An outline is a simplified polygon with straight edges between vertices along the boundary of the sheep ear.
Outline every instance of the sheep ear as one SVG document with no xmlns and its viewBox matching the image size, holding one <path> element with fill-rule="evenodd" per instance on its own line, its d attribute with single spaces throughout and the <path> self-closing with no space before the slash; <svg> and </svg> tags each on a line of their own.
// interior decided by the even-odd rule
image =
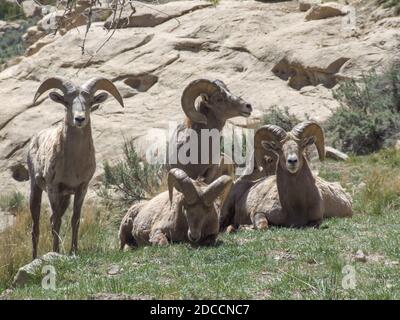
<svg viewBox="0 0 400 320">
<path fill-rule="evenodd" d="M 52 92 L 50 93 L 49 94 L 49 98 L 55 102 L 58 103 L 65 105 L 65 102 L 64 97 L 56 92 Z"/>
<path fill-rule="evenodd" d="M 108 94 L 104 92 L 103 92 L 99 94 L 94 97 L 93 102 L 94 106 L 96 104 L 100 104 L 107 100 L 108 96 Z"/>
</svg>

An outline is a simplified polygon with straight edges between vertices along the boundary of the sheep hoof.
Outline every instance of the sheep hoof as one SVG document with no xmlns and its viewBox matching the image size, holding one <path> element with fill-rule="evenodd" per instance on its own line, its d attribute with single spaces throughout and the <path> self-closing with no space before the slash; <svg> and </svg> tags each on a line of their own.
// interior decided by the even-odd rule
<svg viewBox="0 0 400 320">
<path fill-rule="evenodd" d="M 268 224 L 267 220 L 261 220 L 263 221 L 258 221 L 256 224 L 256 229 L 259 230 L 263 230 L 268 229 Z"/>
<path fill-rule="evenodd" d="M 233 225 L 229 225 L 226 230 L 226 233 L 230 234 L 231 233 L 235 233 L 237 231 L 235 227 Z"/>
</svg>

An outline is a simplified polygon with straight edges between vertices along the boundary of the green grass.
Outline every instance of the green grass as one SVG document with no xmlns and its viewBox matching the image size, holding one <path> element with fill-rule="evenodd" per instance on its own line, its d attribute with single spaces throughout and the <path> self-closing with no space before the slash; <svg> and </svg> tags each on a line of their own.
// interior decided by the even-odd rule
<svg viewBox="0 0 400 320">
<path fill-rule="evenodd" d="M 296 229 L 272 228 L 267 231 L 246 231 L 220 236 L 222 242 L 219 246 L 206 248 L 194 248 L 187 244 L 176 244 L 165 247 L 145 247 L 124 252 L 118 252 L 117 225 L 104 223 L 94 229 L 93 235 L 87 236 L 92 224 L 87 223 L 81 241 L 83 247 L 77 258 L 55 262 L 56 274 L 56 291 L 43 290 L 40 285 L 40 277 L 26 287 L 14 290 L 8 297 L 18 299 L 22 298 L 45 299 L 88 299 L 100 293 L 167 299 L 390 299 L 400 299 L 400 285 L 397 281 L 400 275 L 400 224 L 399 220 L 400 196 L 400 154 L 392 150 L 385 150 L 377 154 L 361 157 L 353 157 L 347 163 L 329 162 L 319 165 L 320 175 L 328 180 L 341 182 L 353 195 L 356 214 L 352 219 L 327 219 L 319 229 Z M 354 267 L 356 274 L 356 289 L 345 290 L 342 286 L 343 267 L 347 265 Z M 355 261 L 354 254 L 361 249 L 367 256 L 367 262 Z M 116 275 L 108 275 L 107 270 L 114 265 L 118 265 L 122 271 Z"/>
</svg>

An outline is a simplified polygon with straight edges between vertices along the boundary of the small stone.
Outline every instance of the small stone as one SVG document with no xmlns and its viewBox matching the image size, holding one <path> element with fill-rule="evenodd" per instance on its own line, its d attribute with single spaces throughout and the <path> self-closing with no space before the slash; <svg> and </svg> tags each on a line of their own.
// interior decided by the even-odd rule
<svg viewBox="0 0 400 320">
<path fill-rule="evenodd" d="M 122 269 L 121 270 L 120 266 L 116 265 L 112 265 L 111 268 L 110 266 L 107 272 L 108 275 L 116 275 L 121 273 Z"/>
<path fill-rule="evenodd" d="M 355 261 L 361 262 L 365 262 L 367 261 L 367 257 L 366 256 L 362 250 L 358 250 L 355 255 L 355 257 L 354 255 Z"/>
</svg>

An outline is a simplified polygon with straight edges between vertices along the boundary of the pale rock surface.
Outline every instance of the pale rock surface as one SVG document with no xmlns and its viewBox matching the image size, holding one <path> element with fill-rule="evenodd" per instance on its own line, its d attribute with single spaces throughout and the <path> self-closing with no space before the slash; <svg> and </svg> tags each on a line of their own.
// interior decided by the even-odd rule
<svg viewBox="0 0 400 320">
<path fill-rule="evenodd" d="M 262 118 L 264 112 L 274 106 L 288 107 L 290 112 L 303 119 L 306 114 L 319 121 L 326 119 L 339 103 L 331 96 L 338 79 L 355 77 L 372 67 L 380 67 L 394 60 L 400 47 L 400 28 L 387 27 L 395 22 L 370 22 L 361 10 L 359 20 L 366 24 L 356 36 L 342 28 L 342 16 L 305 22 L 303 13 L 298 11 L 298 1 L 271 3 L 252 1 L 222 1 L 215 7 L 204 1 L 182 1 L 171 3 L 168 14 L 174 17 L 152 27 L 133 27 L 118 29 L 97 54 L 95 53 L 109 37 L 111 31 L 104 29 L 104 22 L 95 22 L 88 33 L 83 56 L 81 47 L 86 27 L 72 28 L 63 35 L 49 35 L 35 43 L 36 52 L 0 73 L 0 99 L 2 106 L 0 113 L 0 193 L 8 193 L 17 190 L 28 194 L 29 182 L 17 182 L 12 177 L 23 173 L 14 172 L 20 163 L 26 166 L 26 150 L 32 135 L 43 129 L 57 124 L 64 116 L 63 107 L 51 101 L 44 94 L 34 106 L 33 97 L 41 81 L 55 75 L 66 77 L 79 84 L 92 77 L 103 76 L 113 80 L 125 98 L 125 109 L 121 109 L 117 102 L 111 98 L 92 114 L 92 126 L 98 166 L 92 185 L 98 182 L 103 171 L 102 161 L 107 159 L 113 162 L 121 159 L 123 138 L 133 138 L 145 148 L 160 139 L 157 134 L 148 134 L 151 129 L 167 130 L 171 122 L 175 125 L 183 120 L 180 99 L 184 87 L 192 80 L 202 77 L 224 80 L 233 93 L 241 96 L 253 105 L 254 111 L 250 119 L 234 118 L 228 124 L 255 128 Z M 147 10 L 136 2 L 137 13 Z M 42 40 L 48 43 L 42 47 Z"/>
</svg>

